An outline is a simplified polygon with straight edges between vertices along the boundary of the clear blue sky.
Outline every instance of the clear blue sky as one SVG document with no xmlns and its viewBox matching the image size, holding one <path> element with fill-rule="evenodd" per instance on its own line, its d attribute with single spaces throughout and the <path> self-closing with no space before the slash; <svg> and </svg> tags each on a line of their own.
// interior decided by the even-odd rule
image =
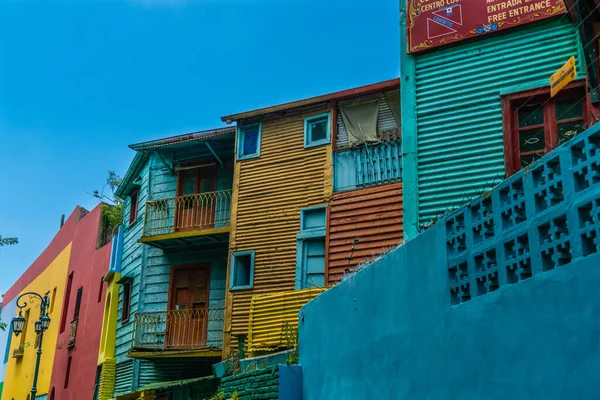
<svg viewBox="0 0 600 400">
<path fill-rule="evenodd" d="M 0 293 L 4 293 L 45 248 L 58 230 L 61 214 L 69 214 L 77 204 L 89 209 L 96 205 L 89 192 L 101 186 L 110 168 L 124 175 L 133 155 L 127 144 L 221 126 L 220 116 L 393 78 L 399 76 L 399 0 L 196 0 L 37 0 L 0 0 L 0 235 L 20 237 L 20 245 L 0 249 Z"/>
</svg>

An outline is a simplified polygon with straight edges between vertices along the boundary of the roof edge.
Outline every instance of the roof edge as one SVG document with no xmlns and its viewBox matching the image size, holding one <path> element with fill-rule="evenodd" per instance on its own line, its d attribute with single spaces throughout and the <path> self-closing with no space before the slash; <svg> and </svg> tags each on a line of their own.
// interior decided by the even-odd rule
<svg viewBox="0 0 600 400">
<path fill-rule="evenodd" d="M 352 97 L 358 96 L 390 90 L 393 90 L 400 87 L 400 78 L 395 78 L 389 80 L 353 88 L 300 100 L 284 103 L 277 105 L 224 116 L 220 118 L 223 122 L 230 123 L 244 119 L 277 112 L 285 111 L 327 101 L 336 100 L 340 100 Z"/>
<path fill-rule="evenodd" d="M 129 145 L 130 148 L 136 151 L 144 151 L 164 147 L 189 141 L 201 140 L 213 137 L 235 133 L 236 129 L 235 127 L 228 126 L 224 127 L 178 135 L 165 138 L 148 141 Z"/>
</svg>

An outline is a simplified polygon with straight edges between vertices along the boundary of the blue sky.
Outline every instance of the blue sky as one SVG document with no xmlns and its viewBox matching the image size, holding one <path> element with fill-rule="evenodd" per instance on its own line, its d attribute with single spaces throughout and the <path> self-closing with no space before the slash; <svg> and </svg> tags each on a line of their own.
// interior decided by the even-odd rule
<svg viewBox="0 0 600 400">
<path fill-rule="evenodd" d="M 69 215 L 77 204 L 91 210 L 96 202 L 88 193 L 101 186 L 110 168 L 124 174 L 134 154 L 126 145 L 146 140 L 221 126 L 220 116 L 393 78 L 399 76 L 399 0 L 282 0 L 274 1 L 252 0 L 49 0 L 27 1 L 0 0 L 0 235 L 20 237 L 20 245 L 0 249 L 0 293 L 4 293 L 44 249 L 58 230 L 61 214 Z"/>
</svg>

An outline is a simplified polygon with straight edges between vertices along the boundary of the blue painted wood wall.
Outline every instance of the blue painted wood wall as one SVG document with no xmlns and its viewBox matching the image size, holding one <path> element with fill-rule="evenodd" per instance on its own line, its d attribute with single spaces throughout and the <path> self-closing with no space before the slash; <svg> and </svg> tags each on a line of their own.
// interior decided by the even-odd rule
<svg viewBox="0 0 600 400">
<path fill-rule="evenodd" d="M 125 356 L 131 347 L 134 312 L 168 310 L 168 292 L 171 266 L 205 262 L 211 263 L 209 307 L 223 307 L 225 302 L 225 283 L 228 249 L 227 244 L 207 248 L 197 251 L 186 250 L 167 254 L 161 250 L 136 242 L 141 238 L 145 201 L 176 197 L 176 175 L 172 174 L 157 157 L 152 156 L 140 173 L 141 179 L 137 221 L 124 229 L 124 244 L 122 268 L 122 275 L 134 275 L 131 297 L 131 316 L 129 322 L 123 324 L 120 320 L 122 313 L 123 293 L 121 288 L 119 295 L 119 318 L 117 326 L 117 382 L 114 393 L 122 393 L 135 390 L 145 383 L 179 379 L 178 369 L 167 367 L 158 361 L 132 360 Z M 217 180 L 217 190 L 232 189 L 233 171 L 233 164 L 229 163 L 220 168 Z M 222 336 L 222 323 L 209 325 L 209 340 L 215 341 Z M 129 199 L 126 199 L 123 221 L 127 225 L 129 218 Z M 192 359 L 178 359 L 180 365 L 199 362 Z M 185 157 L 186 153 L 180 153 L 178 157 Z"/>
</svg>

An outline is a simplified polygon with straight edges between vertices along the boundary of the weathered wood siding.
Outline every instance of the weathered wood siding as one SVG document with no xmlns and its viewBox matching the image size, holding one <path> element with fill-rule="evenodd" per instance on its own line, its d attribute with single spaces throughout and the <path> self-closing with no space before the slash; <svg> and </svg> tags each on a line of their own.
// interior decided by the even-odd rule
<svg viewBox="0 0 600 400">
<path fill-rule="evenodd" d="M 123 293 L 121 288 L 119 295 L 119 318 L 117 328 L 117 372 L 121 375 L 115 392 L 128 388 L 124 391 L 135 390 L 140 386 L 140 382 L 146 382 L 159 376 L 164 380 L 179 379 L 177 372 L 169 375 L 159 362 L 152 361 L 134 361 L 131 365 L 126 355 L 131 348 L 133 317 L 134 312 L 149 311 L 160 311 L 168 309 L 168 295 L 171 266 L 201 263 L 211 263 L 209 307 L 225 307 L 225 284 L 227 260 L 227 244 L 214 245 L 203 248 L 190 248 L 179 251 L 166 253 L 162 250 L 136 242 L 142 235 L 143 218 L 146 200 L 166 199 L 176 197 L 176 175 L 171 173 L 158 158 L 153 156 L 141 172 L 142 182 L 138 204 L 138 221 L 125 229 L 122 271 L 122 275 L 134 275 L 131 296 L 131 316 L 129 322 L 122 324 L 120 320 L 122 313 Z M 233 163 L 229 162 L 220 169 L 217 179 L 217 190 L 232 189 Z M 209 340 L 214 340 L 222 334 L 222 324 L 209 325 Z M 129 222 L 129 199 L 126 199 L 123 221 Z M 189 156 L 181 151 L 180 156 Z"/>
<path fill-rule="evenodd" d="M 130 315 L 140 310 L 140 298 L 142 295 L 140 292 L 142 278 L 143 250 L 143 245 L 137 242 L 142 237 L 143 219 L 146 201 L 150 199 L 149 194 L 150 170 L 150 160 L 140 172 L 141 180 L 140 192 L 138 200 L 138 218 L 134 223 L 128 226 L 129 218 L 130 199 L 126 198 L 125 202 L 123 220 L 126 226 L 124 230 L 123 243 L 123 256 L 121 276 L 129 275 L 133 277 L 131 290 L 130 309 Z M 116 339 L 116 356 L 117 364 L 127 361 L 126 354 L 131 346 L 133 319 L 131 315 L 128 322 L 122 324 L 121 319 L 123 309 L 123 288 L 119 288 L 119 306 Z M 119 365 L 116 371 L 120 371 Z M 123 371 L 130 371 L 129 368 Z"/>
<path fill-rule="evenodd" d="M 328 231 L 328 284 L 333 285 L 340 282 L 347 268 L 352 272 L 358 264 L 368 262 L 391 247 L 395 247 L 403 241 L 402 208 L 402 185 L 400 181 L 392 184 L 381 185 L 334 194 L 329 208 Z M 357 241 L 352 250 L 355 237 Z"/>
<path fill-rule="evenodd" d="M 331 197 L 332 188 L 331 165 L 331 144 L 304 149 L 304 118 L 330 111 L 325 105 L 290 113 L 284 117 L 263 120 L 260 158 L 237 162 L 235 167 L 232 229 L 230 251 L 255 250 L 254 289 L 229 292 L 225 342 L 230 335 L 247 334 L 251 296 L 258 294 L 294 290 L 296 266 L 296 236 L 300 228 L 300 208 L 327 204 Z"/>
</svg>

